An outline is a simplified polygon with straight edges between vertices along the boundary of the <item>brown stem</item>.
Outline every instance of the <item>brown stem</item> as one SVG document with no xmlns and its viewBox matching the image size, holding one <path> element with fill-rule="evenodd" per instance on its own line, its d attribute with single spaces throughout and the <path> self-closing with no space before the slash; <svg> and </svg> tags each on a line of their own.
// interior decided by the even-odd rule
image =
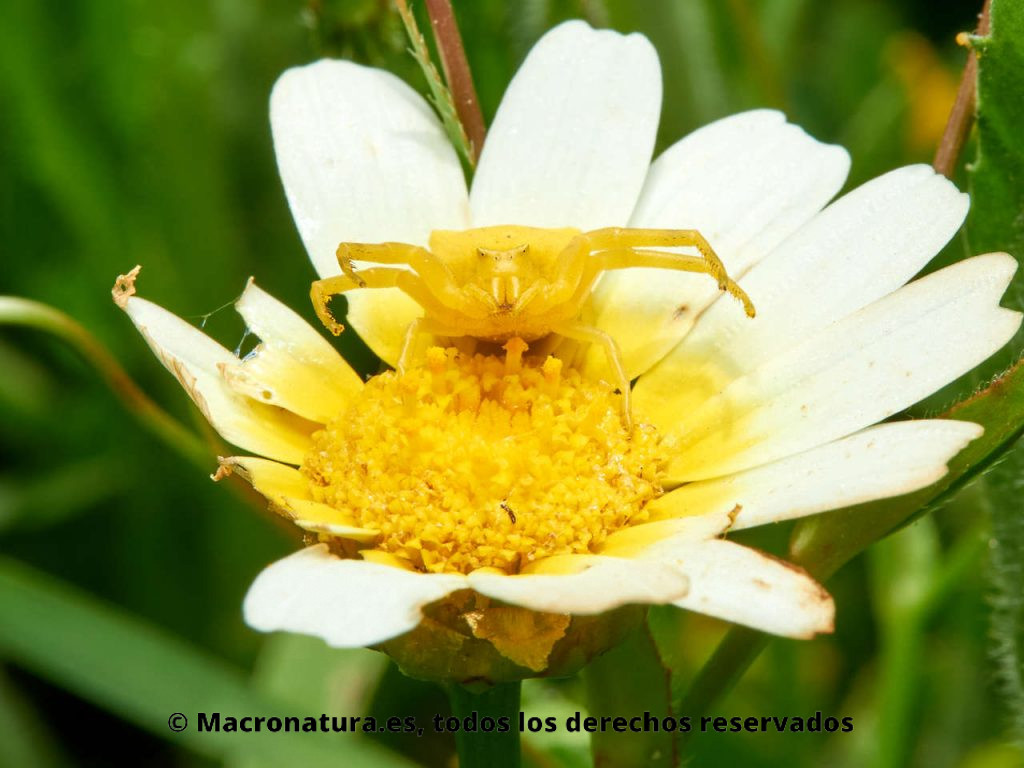
<svg viewBox="0 0 1024 768">
<path fill-rule="evenodd" d="M 977 56 L 974 51 L 970 51 L 961 79 L 956 99 L 933 161 L 934 169 L 948 178 L 952 178 L 961 152 L 974 120 L 976 104 L 977 64 Z M 976 31 L 976 35 L 983 36 L 989 33 L 991 0 L 985 0 Z"/>
<path fill-rule="evenodd" d="M 479 157 L 485 137 L 486 130 L 458 26 L 449 0 L 424 0 L 426 5 L 446 82 L 451 92 L 459 119 L 465 128 L 469 140 L 474 165 Z"/>
</svg>

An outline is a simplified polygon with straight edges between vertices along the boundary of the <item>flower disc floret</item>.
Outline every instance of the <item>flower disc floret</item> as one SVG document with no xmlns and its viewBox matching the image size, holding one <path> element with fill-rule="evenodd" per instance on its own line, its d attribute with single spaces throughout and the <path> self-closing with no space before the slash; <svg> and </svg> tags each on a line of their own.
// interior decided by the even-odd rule
<svg viewBox="0 0 1024 768">
<path fill-rule="evenodd" d="M 506 356 L 460 354 L 454 349 L 431 348 L 423 365 L 402 373 L 386 372 L 368 382 L 361 397 L 313 438 L 315 445 L 302 466 L 315 498 L 353 517 L 361 527 L 381 532 L 375 549 L 392 554 L 420 571 L 469 573 L 482 567 L 517 574 L 535 560 L 555 555 L 592 553 L 612 532 L 647 520 L 646 504 L 661 494 L 660 469 L 664 463 L 656 432 L 640 424 L 631 433 L 622 422 L 619 396 L 603 383 L 584 381 L 576 369 L 564 369 L 560 359 L 521 358 L 526 345 L 514 338 Z"/>
</svg>

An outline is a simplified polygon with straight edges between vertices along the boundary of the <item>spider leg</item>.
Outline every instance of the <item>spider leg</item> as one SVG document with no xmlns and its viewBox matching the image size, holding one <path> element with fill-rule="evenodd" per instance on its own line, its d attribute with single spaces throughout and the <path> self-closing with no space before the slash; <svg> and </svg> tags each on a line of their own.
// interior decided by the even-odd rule
<svg viewBox="0 0 1024 768">
<path fill-rule="evenodd" d="M 463 332 L 455 330 L 426 317 L 418 317 L 411 322 L 406 331 L 402 349 L 395 369 L 401 374 L 407 370 L 415 351 L 417 338 L 421 335 L 427 334 L 446 337 L 450 339 L 458 339 L 463 338 Z"/>
<path fill-rule="evenodd" d="M 491 313 L 498 312 L 500 308 L 498 303 L 492 294 L 475 284 L 469 283 L 462 287 L 463 296 L 477 301 Z"/>
<path fill-rule="evenodd" d="M 713 266 L 702 258 L 690 255 L 636 248 L 637 249 L 605 251 L 594 255 L 593 260 L 594 267 L 598 272 L 635 267 L 653 267 L 695 273 L 708 274 L 716 279 L 720 290 L 728 293 L 741 302 L 748 317 L 754 317 L 756 313 L 754 305 L 746 292 L 724 272 L 718 273 Z"/>
<path fill-rule="evenodd" d="M 472 314 L 472 308 L 465 299 L 461 286 L 449 266 L 432 252 L 424 248 L 404 243 L 392 242 L 376 244 L 350 243 L 342 242 L 336 250 L 337 260 L 344 274 L 363 287 L 361 283 L 366 270 L 356 270 L 352 261 L 362 261 L 383 265 L 408 266 L 420 277 L 425 285 L 448 310 L 447 314 L 451 316 L 451 310 L 465 314 Z"/>
<path fill-rule="evenodd" d="M 408 366 L 408 362 L 411 357 L 415 341 L 420 333 L 425 332 L 422 327 L 424 318 L 418 317 L 411 322 L 406 331 L 401 352 L 398 360 L 396 369 L 399 374 L 404 374 Z"/>
<path fill-rule="evenodd" d="M 526 307 L 530 306 L 531 313 L 538 314 L 546 308 L 543 305 L 544 299 L 550 291 L 551 284 L 542 278 L 537 278 L 520 294 L 514 305 L 514 311 L 518 312 L 522 312 Z"/>
<path fill-rule="evenodd" d="M 617 344 L 610 335 L 598 329 L 578 323 L 568 323 L 554 328 L 554 332 L 564 337 L 578 341 L 602 345 L 605 352 L 608 363 L 616 379 L 616 385 L 621 393 L 622 416 L 624 425 L 628 431 L 632 431 L 630 382 L 625 372 Z"/>
<path fill-rule="evenodd" d="M 708 274 L 716 280 L 720 289 L 729 293 L 743 304 L 746 314 L 752 318 L 755 314 L 755 309 L 749 297 L 729 275 L 720 259 L 700 232 L 693 230 L 606 228 L 584 234 L 594 258 L 591 270 L 604 271 L 635 267 L 652 267 Z M 649 248 L 689 246 L 696 248 L 702 257 L 659 251 Z"/>
<path fill-rule="evenodd" d="M 436 295 L 419 275 L 404 269 L 389 267 L 379 267 L 363 270 L 354 278 L 347 275 L 336 276 L 322 279 L 312 283 L 310 294 L 314 309 L 319 319 L 332 334 L 338 335 L 344 330 L 344 326 L 336 321 L 328 306 L 331 297 L 358 288 L 398 288 L 415 301 L 428 313 L 444 317 L 452 314 L 452 309 L 442 303 Z"/>
<path fill-rule="evenodd" d="M 336 251 L 336 256 L 343 273 L 357 282 L 360 280 L 359 273 L 353 266 L 353 261 L 364 261 L 382 265 L 408 265 L 430 285 L 442 285 L 446 283 L 454 283 L 454 276 L 448 266 L 431 252 L 421 247 L 399 242 L 372 244 L 341 242 Z"/>
</svg>

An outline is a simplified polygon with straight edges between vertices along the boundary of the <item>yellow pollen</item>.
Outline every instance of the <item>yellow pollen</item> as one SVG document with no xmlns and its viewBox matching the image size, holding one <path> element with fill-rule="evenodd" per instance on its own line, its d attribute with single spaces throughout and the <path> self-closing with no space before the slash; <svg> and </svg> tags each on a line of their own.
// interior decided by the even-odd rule
<svg viewBox="0 0 1024 768">
<path fill-rule="evenodd" d="M 655 429 L 638 424 L 631 433 L 623 426 L 618 398 L 607 384 L 584 381 L 577 370 L 563 367 L 561 359 L 523 357 L 527 344 L 514 338 L 505 345 L 506 356 L 461 355 L 454 349 L 430 348 L 421 367 L 378 375 L 367 383 L 360 397 L 343 413 L 314 436 L 314 446 L 302 466 L 316 499 L 345 513 L 361 527 L 381 532 L 374 549 L 399 557 L 419 571 L 468 573 L 482 567 L 515 574 L 532 562 L 548 556 L 593 553 L 611 532 L 646 521 L 645 504 L 660 495 L 663 458 Z"/>
</svg>

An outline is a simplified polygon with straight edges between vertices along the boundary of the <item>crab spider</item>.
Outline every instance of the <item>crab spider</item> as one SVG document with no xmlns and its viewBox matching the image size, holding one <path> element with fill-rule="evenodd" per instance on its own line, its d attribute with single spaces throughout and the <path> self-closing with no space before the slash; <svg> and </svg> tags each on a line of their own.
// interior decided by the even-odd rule
<svg viewBox="0 0 1024 768">
<path fill-rule="evenodd" d="M 571 228 L 556 229 L 515 226 L 497 226 L 457 231 L 432 231 L 428 249 L 403 243 L 360 244 L 340 243 L 336 255 L 343 274 L 313 282 L 310 294 L 318 317 L 331 332 L 338 335 L 343 329 L 327 307 L 331 297 L 357 288 L 398 288 L 420 305 L 424 314 L 409 326 L 398 364 L 400 371 L 407 365 L 416 338 L 421 332 L 447 337 L 470 337 L 489 342 L 504 343 L 515 337 L 530 342 L 552 334 L 602 346 L 621 393 L 626 424 L 630 419 L 629 384 L 615 341 L 607 333 L 579 322 L 580 312 L 602 272 L 635 267 L 646 267 L 707 274 L 716 280 L 720 289 L 740 300 L 748 317 L 754 317 L 755 309 L 746 293 L 728 275 L 722 263 L 703 236 L 695 230 L 608 228 L 585 232 Z M 681 246 L 696 248 L 700 256 L 651 249 Z M 369 262 L 372 266 L 356 271 L 352 261 Z"/>
</svg>

